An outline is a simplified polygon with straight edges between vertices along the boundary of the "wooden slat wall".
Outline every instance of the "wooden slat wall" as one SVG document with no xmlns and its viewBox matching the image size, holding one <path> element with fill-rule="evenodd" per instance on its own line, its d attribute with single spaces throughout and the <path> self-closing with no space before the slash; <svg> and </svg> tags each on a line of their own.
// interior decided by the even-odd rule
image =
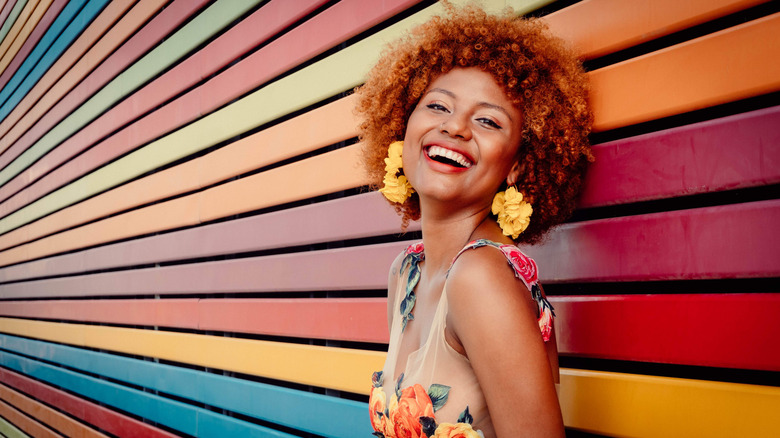
<svg viewBox="0 0 780 438">
<path fill-rule="evenodd" d="M 440 5 L 414 0 L 0 0 L 0 433 L 9 436 L 294 436 L 369 437 L 367 401 L 370 373 L 382 366 L 387 339 L 385 289 L 389 262 L 417 235 L 417 223 L 400 235 L 400 221 L 379 194 L 366 192 L 359 162 L 351 89 L 359 84 L 384 45 L 441 10 Z M 549 0 L 485 0 L 488 9 L 543 15 L 552 29 L 579 50 L 593 82 L 595 156 L 575 218 L 554 231 L 544 244 L 526 249 L 535 259 L 558 316 L 556 328 L 562 367 L 561 403 L 568 432 L 613 436 L 770 436 L 779 429 L 780 391 L 776 384 L 780 365 L 780 290 L 780 202 L 776 193 L 780 177 L 780 13 L 777 4 L 760 0 L 587 0 L 559 5 Z"/>
</svg>

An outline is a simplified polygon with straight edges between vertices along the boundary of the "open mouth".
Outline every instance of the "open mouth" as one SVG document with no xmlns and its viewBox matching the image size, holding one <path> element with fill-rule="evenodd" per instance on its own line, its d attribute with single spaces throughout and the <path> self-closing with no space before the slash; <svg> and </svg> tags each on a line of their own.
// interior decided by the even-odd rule
<svg viewBox="0 0 780 438">
<path fill-rule="evenodd" d="M 426 153 L 429 158 L 437 162 L 460 168 L 468 168 L 472 166 L 472 162 L 464 155 L 454 151 L 438 146 L 434 145 L 427 148 Z"/>
</svg>

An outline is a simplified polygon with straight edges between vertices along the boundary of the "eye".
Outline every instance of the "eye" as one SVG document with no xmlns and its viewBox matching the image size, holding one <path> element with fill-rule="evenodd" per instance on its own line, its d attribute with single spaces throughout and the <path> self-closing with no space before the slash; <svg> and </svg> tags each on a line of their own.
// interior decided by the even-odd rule
<svg viewBox="0 0 780 438">
<path fill-rule="evenodd" d="M 443 105 L 439 103 L 434 102 L 426 105 L 426 107 L 435 111 L 448 112 L 448 109 Z"/>
<path fill-rule="evenodd" d="M 493 120 L 489 118 L 478 118 L 477 121 L 482 124 L 490 127 L 496 129 L 502 129 L 502 128 L 498 123 Z"/>
</svg>

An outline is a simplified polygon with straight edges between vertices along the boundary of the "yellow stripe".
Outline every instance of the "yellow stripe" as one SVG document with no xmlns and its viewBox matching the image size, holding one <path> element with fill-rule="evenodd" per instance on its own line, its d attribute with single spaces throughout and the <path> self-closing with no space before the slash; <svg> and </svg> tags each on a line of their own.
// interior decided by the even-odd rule
<svg viewBox="0 0 780 438">
<path fill-rule="evenodd" d="M 351 349 L 326 347 L 161 331 L 75 324 L 66 324 L 6 318 L 0 318 L 0 332 L 73 345 L 152 357 L 205 367 L 221 369 L 310 385 L 367 394 L 371 373 L 382 368 L 386 353 Z"/>
<path fill-rule="evenodd" d="M 560 401 L 566 426 L 612 436 L 649 437 L 710 437 L 763 437 L 775 435 L 780 431 L 780 388 L 754 385 L 581 370 L 561 369 Z"/>
</svg>

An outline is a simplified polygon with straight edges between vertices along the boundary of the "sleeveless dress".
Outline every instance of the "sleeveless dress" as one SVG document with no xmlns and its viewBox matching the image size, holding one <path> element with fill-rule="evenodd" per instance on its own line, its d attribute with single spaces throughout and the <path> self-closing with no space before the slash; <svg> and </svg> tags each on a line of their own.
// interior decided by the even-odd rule
<svg viewBox="0 0 780 438">
<path fill-rule="evenodd" d="M 432 324 L 425 343 L 409 354 L 404 366 L 399 367 L 399 351 L 404 330 L 409 323 L 413 324 L 413 309 L 416 298 L 414 289 L 420 277 L 419 263 L 425 258 L 422 242 L 410 246 L 405 250 L 394 302 L 390 304 L 395 311 L 391 328 L 389 349 L 383 371 L 374 372 L 369 404 L 369 411 L 375 436 L 388 438 L 451 437 L 496 437 L 485 399 L 469 360 L 451 347 L 445 339 L 445 326 L 448 306 L 446 286 L 437 305 Z M 516 276 L 530 291 L 538 306 L 538 320 L 543 340 L 548 341 L 551 336 L 553 309 L 538 287 L 536 263 L 513 245 L 504 245 L 483 239 L 469 243 L 457 254 L 452 263 L 465 251 L 485 246 L 501 250 Z"/>
</svg>

